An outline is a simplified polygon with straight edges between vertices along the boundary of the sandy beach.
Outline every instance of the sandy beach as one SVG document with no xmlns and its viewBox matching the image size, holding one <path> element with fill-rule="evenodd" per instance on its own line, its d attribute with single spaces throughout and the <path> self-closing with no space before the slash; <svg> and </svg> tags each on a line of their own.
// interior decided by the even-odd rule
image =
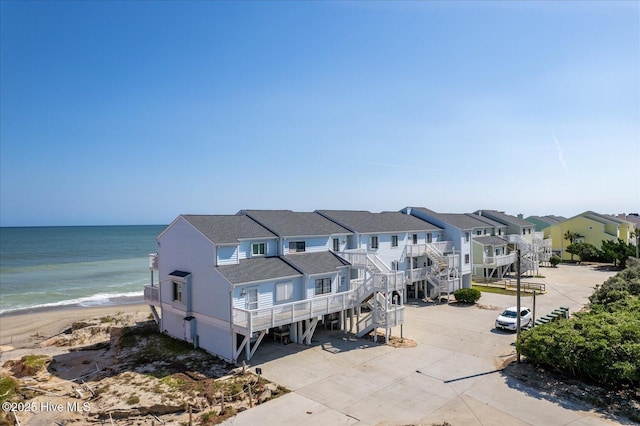
<svg viewBox="0 0 640 426">
<path fill-rule="evenodd" d="M 44 310 L 30 313 L 6 314 L 0 317 L 0 353 L 13 349 L 33 347 L 43 340 L 56 335 L 68 328 L 74 321 L 82 321 L 118 314 L 138 314 L 142 317 L 147 316 L 150 312 L 148 305 L 140 304 L 127 304 L 92 307 L 70 307 Z"/>
</svg>

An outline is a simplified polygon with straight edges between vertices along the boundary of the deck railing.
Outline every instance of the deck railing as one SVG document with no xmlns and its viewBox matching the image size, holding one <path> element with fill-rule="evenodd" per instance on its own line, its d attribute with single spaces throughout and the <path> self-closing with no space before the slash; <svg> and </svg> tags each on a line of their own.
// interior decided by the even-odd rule
<svg viewBox="0 0 640 426">
<path fill-rule="evenodd" d="M 297 321 L 318 317 L 351 308 L 357 305 L 356 299 L 357 293 L 355 290 L 346 292 L 317 297 L 275 306 L 267 308 L 254 310 L 250 310 L 239 308 L 233 308 L 233 318 L 234 326 L 244 329 L 250 333 L 284 325 L 293 323 Z"/>
<path fill-rule="evenodd" d="M 159 287 L 157 286 L 145 285 L 144 288 L 144 297 L 145 303 L 149 304 L 150 305 L 159 305 L 160 303 Z"/>
<path fill-rule="evenodd" d="M 394 271 L 389 273 L 378 273 L 374 274 L 373 279 L 373 284 L 374 290 L 387 293 L 394 291 L 403 291 L 405 283 L 405 271 Z"/>
<path fill-rule="evenodd" d="M 502 266 L 506 266 L 512 264 L 516 261 L 517 253 L 509 253 L 511 254 L 492 256 L 485 256 L 482 264 L 476 264 L 473 266 L 477 267 L 496 266 L 494 267 Z"/>
<path fill-rule="evenodd" d="M 427 279 L 428 272 L 428 268 L 418 268 L 414 269 L 411 269 L 407 271 L 407 281 L 411 283 L 418 281 L 425 280 Z"/>
</svg>

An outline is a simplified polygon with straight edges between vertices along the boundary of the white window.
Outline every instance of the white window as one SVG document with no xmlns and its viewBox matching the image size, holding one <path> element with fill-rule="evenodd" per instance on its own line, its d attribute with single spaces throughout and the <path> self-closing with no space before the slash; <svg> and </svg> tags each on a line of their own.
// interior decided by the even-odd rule
<svg viewBox="0 0 640 426">
<path fill-rule="evenodd" d="M 417 244 L 418 244 L 418 236 L 417 234 L 413 234 L 412 237 L 412 241 L 414 245 Z"/>
<path fill-rule="evenodd" d="M 428 233 L 427 236 L 427 243 L 432 243 L 433 237 L 431 233 Z"/>
<path fill-rule="evenodd" d="M 470 237 L 470 233 L 466 232 L 468 233 L 465 233 L 465 241 L 468 242 L 469 242 Z"/>
<path fill-rule="evenodd" d="M 331 293 L 331 278 L 323 278 L 321 279 L 316 279 L 315 282 L 315 295 L 317 295 Z"/>
<path fill-rule="evenodd" d="M 391 240 L 391 246 L 394 247 L 398 247 L 398 236 L 396 235 L 392 235 Z"/>
<path fill-rule="evenodd" d="M 291 301 L 293 298 L 293 282 L 282 282 L 280 283 L 276 283 L 275 288 L 275 303 L 281 303 Z"/>
<path fill-rule="evenodd" d="M 252 255 L 255 256 L 265 255 L 266 249 L 266 244 L 264 243 L 253 243 L 252 246 Z"/>
<path fill-rule="evenodd" d="M 337 252 L 340 251 L 339 239 L 337 238 L 333 238 L 333 251 Z"/>
<path fill-rule="evenodd" d="M 481 231 L 482 230 L 477 230 L 476 232 L 478 236 L 482 234 Z"/>
<path fill-rule="evenodd" d="M 250 288 L 246 290 L 245 303 L 246 309 L 250 310 L 254 310 L 258 308 L 258 289 L 256 288 Z"/>
<path fill-rule="evenodd" d="M 172 282 L 173 286 L 173 301 L 180 302 L 178 303 L 183 303 L 183 289 L 184 283 L 182 282 L 174 281 Z"/>
<path fill-rule="evenodd" d="M 465 264 L 469 264 L 470 260 L 470 256 L 469 254 L 465 254 Z"/>
<path fill-rule="evenodd" d="M 398 261 L 392 261 L 391 265 L 391 269 L 394 271 L 397 271 L 398 269 Z"/>
<path fill-rule="evenodd" d="M 378 237 L 376 236 L 372 236 L 370 242 L 370 247 L 373 249 L 378 249 Z"/>
<path fill-rule="evenodd" d="M 289 251 L 290 253 L 301 252 L 305 252 L 306 250 L 305 241 L 299 241 L 295 242 L 289 242 Z"/>
</svg>

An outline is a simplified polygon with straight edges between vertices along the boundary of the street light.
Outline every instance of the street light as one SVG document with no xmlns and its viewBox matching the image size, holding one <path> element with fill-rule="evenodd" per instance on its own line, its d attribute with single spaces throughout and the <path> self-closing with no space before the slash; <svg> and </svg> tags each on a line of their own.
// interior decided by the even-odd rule
<svg viewBox="0 0 640 426">
<path fill-rule="evenodd" d="M 520 363 L 521 359 L 517 344 L 521 331 L 521 249 L 519 247 L 516 251 L 517 253 L 517 305 L 516 328 L 516 343 L 517 359 L 517 363 Z"/>
</svg>

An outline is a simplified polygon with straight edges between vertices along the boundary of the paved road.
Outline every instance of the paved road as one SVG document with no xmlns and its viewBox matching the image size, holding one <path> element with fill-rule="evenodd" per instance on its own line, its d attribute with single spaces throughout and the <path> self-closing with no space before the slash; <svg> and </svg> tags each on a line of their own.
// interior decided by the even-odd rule
<svg viewBox="0 0 640 426">
<path fill-rule="evenodd" d="M 620 424 L 576 404 L 547 398 L 496 371 L 514 354 L 514 334 L 493 330 L 493 323 L 500 310 L 516 304 L 515 297 L 484 293 L 477 306 L 432 305 L 419 302 L 407 304 L 403 336 L 418 342 L 414 348 L 395 348 L 346 335 L 342 332 L 318 329 L 310 347 L 296 344 L 284 345 L 264 341 L 251 362 L 251 368 L 261 367 L 265 378 L 291 389 L 291 393 L 241 413 L 223 424 L 231 425 L 364 425 L 441 424 L 446 421 L 452 425 L 585 425 Z M 560 306 L 569 306 L 572 312 L 582 307 L 596 284 L 600 284 L 614 273 L 585 266 L 562 265 L 556 269 L 546 268 L 541 271 L 547 277 L 528 281 L 545 282 L 548 294 L 537 298 L 538 317 Z M 522 305 L 530 305 L 531 297 L 524 297 Z M 393 336 L 401 335 L 398 328 L 393 330 Z"/>
</svg>

